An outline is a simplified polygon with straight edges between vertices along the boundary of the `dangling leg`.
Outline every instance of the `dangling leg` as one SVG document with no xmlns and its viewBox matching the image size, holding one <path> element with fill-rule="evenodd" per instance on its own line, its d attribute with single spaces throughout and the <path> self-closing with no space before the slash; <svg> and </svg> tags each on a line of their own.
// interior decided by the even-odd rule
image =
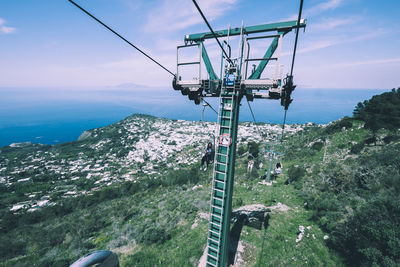
<svg viewBox="0 0 400 267">
<path fill-rule="evenodd" d="M 207 166 L 205 170 L 206 171 L 208 169 L 210 161 L 210 155 L 206 155 L 206 162 Z"/>
<path fill-rule="evenodd" d="M 206 155 L 204 155 L 201 160 L 201 163 L 200 170 L 202 170 L 204 163 L 206 160 Z"/>
</svg>

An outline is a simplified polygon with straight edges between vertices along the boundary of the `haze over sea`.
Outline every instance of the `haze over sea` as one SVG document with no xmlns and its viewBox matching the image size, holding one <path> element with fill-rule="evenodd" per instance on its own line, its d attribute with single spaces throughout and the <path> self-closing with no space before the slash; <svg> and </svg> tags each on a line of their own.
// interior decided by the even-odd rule
<svg viewBox="0 0 400 267">
<path fill-rule="evenodd" d="M 82 132 L 89 129 L 106 126 L 122 119 L 134 113 L 139 113 L 172 119 L 195 120 L 200 120 L 203 107 L 195 103 L 171 88 L 159 88 L 147 87 L 131 84 L 126 84 L 117 87 L 89 88 L 0 88 L 0 146 L 5 146 L 12 143 L 25 142 L 48 144 L 53 144 L 73 141 L 77 139 Z M 293 94 L 294 100 L 288 111 L 287 123 L 305 123 L 309 122 L 325 124 L 346 116 L 351 116 L 354 108 L 357 103 L 388 90 L 370 89 L 322 89 L 296 88 Z M 279 105 L 279 101 L 265 100 L 257 100 L 250 102 L 257 122 L 282 123 L 283 117 L 283 108 Z M 240 121 L 253 121 L 246 100 L 243 99 L 240 116 Z M 216 121 L 216 114 L 209 108 L 205 108 L 204 119 L 208 121 Z M 216 98 L 207 100 L 214 108 L 218 109 L 218 102 Z"/>
</svg>

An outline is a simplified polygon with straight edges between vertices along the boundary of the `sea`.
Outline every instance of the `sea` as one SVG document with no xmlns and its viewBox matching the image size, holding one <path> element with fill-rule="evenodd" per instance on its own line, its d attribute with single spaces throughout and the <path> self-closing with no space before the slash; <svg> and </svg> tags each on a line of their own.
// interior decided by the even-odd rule
<svg viewBox="0 0 400 267">
<path fill-rule="evenodd" d="M 171 88 L 149 87 L 132 84 L 125 84 L 120 86 L 110 87 L 100 87 L 68 88 L 64 87 L 46 88 L 33 87 L 27 88 L 0 88 L 0 147 L 16 143 L 28 142 L 55 145 L 53 144 L 75 141 L 86 130 L 106 126 L 121 120 L 130 115 L 136 113 L 151 115 L 165 118 L 198 121 L 202 119 L 209 121 L 217 121 L 217 115 L 209 106 L 196 105 L 185 96 Z M 294 124 L 301 124 L 310 122 L 320 124 L 326 124 L 346 116 L 351 116 L 354 108 L 358 103 L 389 90 L 373 89 L 332 89 L 304 88 L 298 87 L 293 93 L 293 101 L 287 113 L 287 123 Z M 252 110 L 256 121 L 270 123 L 279 124 L 283 123 L 284 111 L 278 100 L 263 100 L 257 99 L 252 102 L 248 102 L 243 98 L 241 105 L 239 121 L 253 121 Z M 216 110 L 218 109 L 218 98 L 207 98 L 207 102 Z"/>
</svg>

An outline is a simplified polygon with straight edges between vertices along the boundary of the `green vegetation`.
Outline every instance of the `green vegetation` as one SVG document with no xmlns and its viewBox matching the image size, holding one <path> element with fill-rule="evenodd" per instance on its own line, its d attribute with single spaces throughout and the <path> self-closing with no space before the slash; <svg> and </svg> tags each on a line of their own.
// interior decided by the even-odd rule
<svg viewBox="0 0 400 267">
<path fill-rule="evenodd" d="M 366 100 L 362 103 L 358 103 L 354 111 L 354 117 L 365 122 L 364 127 L 372 131 L 374 136 L 378 130 L 383 128 L 392 131 L 397 131 L 400 127 L 400 88 L 394 89 L 390 92 L 388 92 L 378 95 L 373 96 L 370 100 Z"/>
<path fill-rule="evenodd" d="M 375 96 L 370 100 L 358 105 L 355 112 L 355 118 L 344 118 L 324 128 L 309 128 L 290 139 L 286 160 L 289 167 L 289 177 L 304 199 L 309 210 L 313 212 L 313 218 L 323 230 L 329 234 L 328 244 L 332 248 L 340 252 L 350 266 L 397 266 L 400 261 L 400 178 L 398 158 L 400 154 L 399 121 L 400 107 L 399 102 L 399 90 Z M 322 143 L 321 140 L 327 140 L 326 150 L 321 147 L 315 149 L 315 144 Z M 300 173 L 299 168 L 306 171 Z"/>
<path fill-rule="evenodd" d="M 193 203 L 191 186 L 205 180 L 207 176 L 198 174 L 197 168 L 192 169 L 179 171 L 178 175 L 167 175 L 160 179 L 146 178 L 139 182 L 127 182 L 95 191 L 93 195 L 80 197 L 73 199 L 67 199 L 52 207 L 46 207 L 32 213 L 15 214 L 3 211 L 0 228 L 1 234 L 0 240 L 1 258 L 4 266 L 30 266 L 33 262 L 41 266 L 66 266 L 94 249 L 111 249 L 131 252 L 135 251 L 145 255 L 156 253 L 153 249 L 163 251 L 156 254 L 161 263 L 171 266 L 184 266 L 188 264 L 187 259 L 176 255 L 192 255 L 193 261 L 197 261 L 202 252 L 202 246 L 205 242 L 205 235 L 201 234 L 208 227 L 204 222 L 199 228 L 191 232 L 191 237 L 196 238 L 197 242 L 189 242 L 190 236 L 183 236 L 193 221 L 199 209 L 207 210 L 208 204 L 208 190 L 195 191 L 197 201 Z M 146 266 L 145 259 L 136 254 L 129 257 L 122 256 L 121 261 L 124 267 L 142 263 Z M 175 178 L 185 176 L 185 180 Z M 155 257 L 149 257 L 151 263 Z M 166 248 L 171 245 L 171 249 Z"/>
<path fill-rule="evenodd" d="M 159 179 L 143 178 L 139 183 L 125 182 L 96 191 L 90 196 L 84 196 L 73 199 L 67 199 L 56 206 L 43 208 L 35 212 L 16 215 L 10 213 L 4 214 L 1 227 L 1 257 L 4 266 L 28 266 L 33 262 L 41 266 L 66 266 L 88 252 L 100 249 L 111 249 L 119 254 L 121 266 L 194 266 L 202 255 L 206 240 L 208 225 L 207 220 L 199 218 L 199 213 L 208 214 L 209 208 L 210 172 L 198 172 L 198 165 L 188 170 L 179 170 Z M 268 262 L 283 266 L 294 262 L 298 266 L 309 264 L 332 266 L 340 265 L 341 260 L 325 246 L 323 238 L 324 234 L 312 220 L 312 212 L 305 210 L 302 198 L 296 195 L 296 189 L 292 186 L 284 186 L 285 176 L 280 177 L 272 187 L 258 184 L 260 177 L 247 173 L 247 158 L 239 158 L 237 162 L 237 176 L 234 197 L 234 209 L 246 205 L 260 203 L 267 206 L 275 206 L 280 202 L 290 207 L 288 211 L 271 211 L 268 223 L 261 228 L 244 225 L 241 232 L 241 240 L 247 252 L 243 256 L 245 261 L 251 266 L 266 266 Z M 296 243 L 299 225 L 311 226 L 302 242 Z M 201 183 L 203 187 L 192 188 Z M 197 223 L 197 227 L 192 226 Z"/>
<path fill-rule="evenodd" d="M 240 145 L 236 164 L 233 209 L 255 204 L 265 205 L 268 214 L 267 219 L 254 222 L 238 220 L 232 224 L 232 237 L 238 237 L 244 252 L 238 253 L 246 266 L 398 266 L 400 261 L 400 139 L 398 122 L 400 105 L 396 104 L 400 93 L 398 89 L 373 98 L 356 107 L 355 116 L 341 119 L 326 126 L 311 125 L 286 139 L 285 156 L 279 159 L 283 164 L 283 174 L 277 177 L 270 186 L 259 183 L 268 166 L 267 159 L 260 149 L 261 145 L 253 142 Z M 111 249 L 119 255 L 121 266 L 195 266 L 201 257 L 206 242 L 208 223 L 204 216 L 209 212 L 211 173 L 199 171 L 199 163 L 173 171 L 161 164 L 157 167 L 162 174 L 142 174 L 137 176 L 139 180 L 120 182 L 98 188 L 92 179 L 87 179 L 87 172 L 69 173 L 50 173 L 39 165 L 15 174 L 16 179 L 34 178 L 26 182 L 0 186 L 0 266 L 66 266 L 92 250 Z M 124 156 L 129 153 L 122 144 L 119 148 L 105 142 L 101 150 L 90 147 L 100 142 L 99 128 L 90 131 L 78 142 L 53 146 L 32 145 L 19 148 L 1 147 L 2 155 L 7 155 L 7 168 L 12 168 L 27 155 L 38 155 L 39 149 L 43 161 L 60 162 L 70 160 L 74 154 L 80 154 L 82 158 L 95 158 L 94 162 L 110 164 L 107 170 L 121 176 L 129 171 L 100 156 L 113 150 Z M 33 212 L 10 212 L 9 207 L 27 195 L 37 192 L 52 192 L 49 197 L 57 205 L 42 207 Z M 120 138 L 124 133 L 118 123 L 105 130 L 107 138 Z M 62 193 L 70 187 L 87 193 L 65 199 Z M 251 173 L 247 172 L 248 150 L 256 163 Z M 386 106 L 390 109 L 389 120 L 384 115 L 388 112 L 382 107 Z M 67 189 L 63 191 L 51 190 L 62 186 Z M 190 152 L 193 147 L 186 147 L 184 152 Z M 31 198 L 39 198 L 40 194 L 33 194 Z M 263 162 L 263 168 L 259 167 L 258 162 Z M 375 109 L 376 104 L 383 109 Z M 140 164 L 131 168 L 141 168 Z"/>
</svg>

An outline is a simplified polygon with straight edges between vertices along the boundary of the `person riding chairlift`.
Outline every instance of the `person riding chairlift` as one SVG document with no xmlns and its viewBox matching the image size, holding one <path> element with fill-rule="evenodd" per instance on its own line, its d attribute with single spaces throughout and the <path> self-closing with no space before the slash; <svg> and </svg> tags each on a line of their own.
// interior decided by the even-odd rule
<svg viewBox="0 0 400 267">
<path fill-rule="evenodd" d="M 277 176 L 282 173 L 282 164 L 279 162 L 278 162 L 275 167 L 274 172 L 275 175 Z"/>
<path fill-rule="evenodd" d="M 210 162 L 211 162 L 213 154 L 213 147 L 211 142 L 209 142 L 206 149 L 205 153 L 201 160 L 201 164 L 200 169 L 201 170 L 203 169 L 204 163 L 206 163 L 206 167 L 204 167 L 204 171 L 206 171 L 208 168 Z"/>
</svg>

